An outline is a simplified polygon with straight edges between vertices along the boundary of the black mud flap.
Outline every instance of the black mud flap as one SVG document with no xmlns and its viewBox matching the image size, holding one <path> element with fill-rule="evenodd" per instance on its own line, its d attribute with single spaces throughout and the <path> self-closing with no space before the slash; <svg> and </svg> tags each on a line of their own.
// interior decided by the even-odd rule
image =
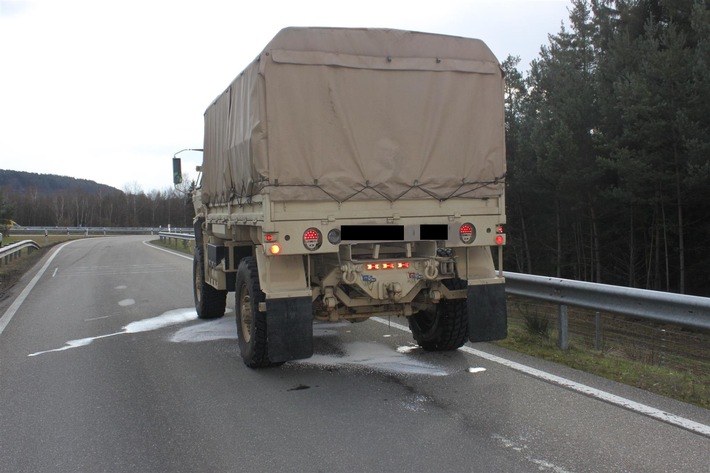
<svg viewBox="0 0 710 473">
<path fill-rule="evenodd" d="M 468 296 L 467 300 L 469 319 L 469 341 L 474 342 L 501 340 L 507 338 L 507 313 L 505 289 L 504 283 L 487 285 L 468 286 Z"/>
<path fill-rule="evenodd" d="M 313 355 L 313 314 L 311 297 L 301 297 L 278 299 L 271 299 L 266 301 L 267 309 L 267 322 L 268 358 L 273 364 L 292 360 L 308 358 Z"/>
</svg>

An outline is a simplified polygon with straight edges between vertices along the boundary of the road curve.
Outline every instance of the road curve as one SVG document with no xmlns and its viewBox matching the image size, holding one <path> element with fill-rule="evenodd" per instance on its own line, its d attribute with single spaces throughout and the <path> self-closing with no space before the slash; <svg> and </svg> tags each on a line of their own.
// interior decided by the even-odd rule
<svg viewBox="0 0 710 473">
<path fill-rule="evenodd" d="M 413 346 L 411 335 L 401 328 L 402 320 L 315 325 L 315 357 L 258 372 L 245 367 L 239 356 L 233 310 L 218 321 L 197 321 L 192 304 L 190 259 L 146 244 L 147 237 L 110 237 L 76 241 L 54 250 L 23 281 L 27 285 L 1 315 L 0 325 L 0 472 L 202 472 L 206 471 L 403 472 L 515 472 L 710 471 L 710 437 L 701 430 L 710 426 L 710 412 L 483 343 L 452 353 L 426 353 Z M 634 408 L 641 405 L 689 422 L 685 427 Z M 581 386 L 614 396 L 606 399 L 574 386 Z M 617 398 L 632 402 L 628 404 L 613 402 Z"/>
</svg>

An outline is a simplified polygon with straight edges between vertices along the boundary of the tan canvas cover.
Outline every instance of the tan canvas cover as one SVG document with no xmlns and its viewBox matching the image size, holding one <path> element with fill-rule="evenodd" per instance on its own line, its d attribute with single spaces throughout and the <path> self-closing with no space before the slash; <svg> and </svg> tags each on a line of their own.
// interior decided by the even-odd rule
<svg viewBox="0 0 710 473">
<path fill-rule="evenodd" d="M 288 28 L 278 33 L 257 58 L 205 112 L 203 201 L 216 203 L 268 192 L 273 200 L 411 199 L 429 196 L 437 198 L 490 196 L 503 194 L 505 173 L 503 79 L 497 60 L 481 40 L 404 31 L 376 29 Z"/>
</svg>

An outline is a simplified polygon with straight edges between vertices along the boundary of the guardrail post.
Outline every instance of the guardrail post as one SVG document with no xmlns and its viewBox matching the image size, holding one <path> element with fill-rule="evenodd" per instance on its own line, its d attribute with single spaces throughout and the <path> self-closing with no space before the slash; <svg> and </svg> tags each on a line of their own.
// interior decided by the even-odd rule
<svg viewBox="0 0 710 473">
<path fill-rule="evenodd" d="M 595 350 L 602 351 L 602 328 L 601 315 L 599 311 L 595 311 L 595 340 L 594 344 Z"/>
<path fill-rule="evenodd" d="M 558 341 L 559 347 L 563 350 L 567 350 L 569 347 L 568 324 L 568 309 L 567 305 L 559 305 L 558 337 L 559 335 Z"/>
</svg>

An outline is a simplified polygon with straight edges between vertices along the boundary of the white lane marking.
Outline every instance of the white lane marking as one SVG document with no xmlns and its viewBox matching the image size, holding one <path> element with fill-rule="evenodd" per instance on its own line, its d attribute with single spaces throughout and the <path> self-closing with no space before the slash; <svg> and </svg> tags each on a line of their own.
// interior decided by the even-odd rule
<svg viewBox="0 0 710 473">
<path fill-rule="evenodd" d="M 75 340 L 67 341 L 64 347 L 37 352 L 28 355 L 28 357 L 34 357 L 43 354 L 62 351 L 70 349 L 89 345 L 95 340 L 130 333 L 136 333 L 155 330 L 198 319 L 194 307 L 187 309 L 178 309 L 169 311 L 159 316 L 130 323 L 123 328 L 122 331 L 98 336 Z"/>
<path fill-rule="evenodd" d="M 124 307 L 136 304 L 134 299 L 125 299 L 118 302 L 118 305 Z"/>
<path fill-rule="evenodd" d="M 142 243 L 147 246 L 154 249 L 166 252 L 167 253 L 187 259 L 192 260 L 193 258 L 194 257 L 190 256 L 177 252 L 163 248 L 160 247 L 152 244 L 147 241 L 143 241 Z"/>
<path fill-rule="evenodd" d="M 84 241 L 82 240 L 74 240 L 63 244 L 51 255 L 43 266 L 23 290 L 14 302 L 13 302 L 0 319 L 0 336 L 2 334 L 9 323 L 39 280 L 43 275 L 53 260 L 64 247 L 77 241 Z"/>
<path fill-rule="evenodd" d="M 538 466 L 539 471 L 547 470 L 551 470 L 556 473 L 570 473 L 569 471 L 550 462 L 549 461 L 537 459 L 525 453 L 528 449 L 527 445 L 518 443 L 495 433 L 491 438 L 501 443 L 503 447 L 511 449 L 519 453 L 524 454 L 525 458 L 532 463 Z"/>
<path fill-rule="evenodd" d="M 464 346 L 460 350 L 540 379 L 604 401 L 618 406 L 653 418 L 705 436 L 710 437 L 710 426 L 651 407 L 616 395 L 539 370 L 480 350 Z M 374 317 L 370 320 L 410 333 L 409 327 L 384 319 Z"/>
<path fill-rule="evenodd" d="M 83 320 L 86 322 L 87 322 L 99 320 L 108 318 L 111 316 L 101 316 L 103 317 L 98 317 L 86 319 Z"/>
<path fill-rule="evenodd" d="M 53 279 L 55 277 L 58 271 L 58 266 L 57 269 L 56 267 L 53 273 L 52 276 Z"/>
</svg>

